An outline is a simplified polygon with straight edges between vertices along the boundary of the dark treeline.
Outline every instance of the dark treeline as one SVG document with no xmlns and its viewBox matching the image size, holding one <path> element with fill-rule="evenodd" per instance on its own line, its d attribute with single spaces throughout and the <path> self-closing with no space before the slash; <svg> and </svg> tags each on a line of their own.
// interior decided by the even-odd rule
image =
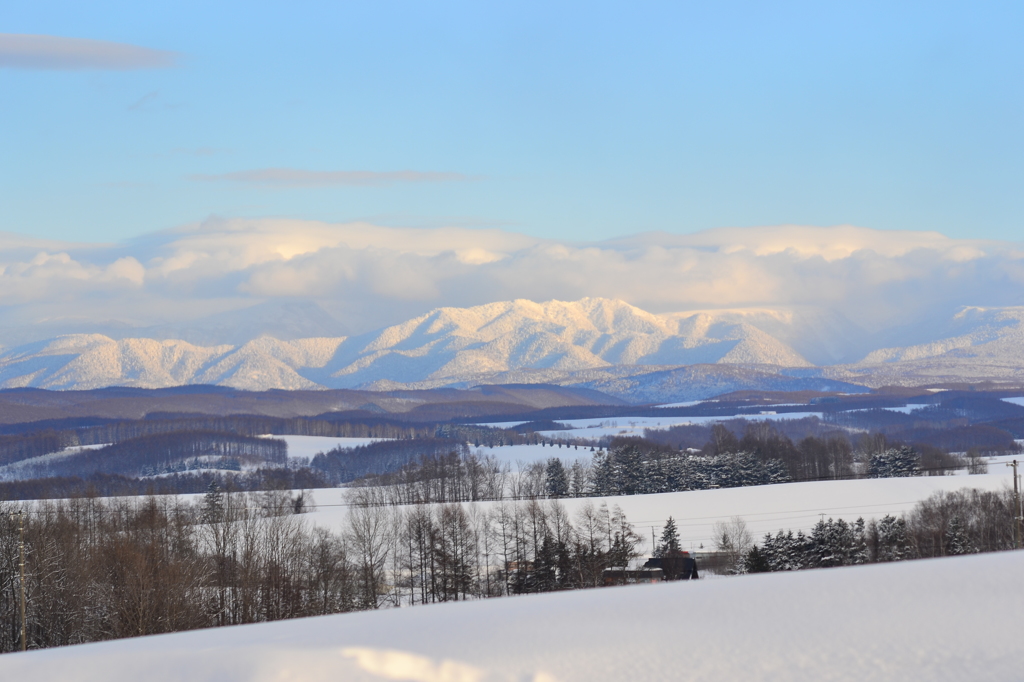
<svg viewBox="0 0 1024 682">
<path fill-rule="evenodd" d="M 437 437 L 464 441 L 475 447 L 499 447 L 515 445 L 526 445 L 574 442 L 581 439 L 559 439 L 545 438 L 534 431 L 541 430 L 552 430 L 566 427 L 554 422 L 534 422 L 529 426 L 524 424 L 508 429 L 475 425 L 445 424 L 438 425 L 436 432 Z"/>
<path fill-rule="evenodd" d="M 976 449 L 987 453 L 1012 452 L 1019 449 L 1012 433 L 993 424 L 973 424 L 943 429 L 903 429 L 896 435 L 900 440 L 913 443 L 917 446 L 926 445 L 950 451 L 964 452 L 971 449 Z"/>
<path fill-rule="evenodd" d="M 837 412 L 826 414 L 829 423 L 848 428 L 870 430 L 884 435 L 889 439 L 917 445 L 926 445 L 950 451 L 964 452 L 973 448 L 986 452 L 1014 451 L 1017 447 L 1015 443 L 1012 422 L 972 423 L 972 417 L 978 416 L 965 407 L 957 407 L 957 400 L 949 404 L 933 406 L 908 414 L 888 410 L 876 409 L 859 412 Z M 993 409 L 988 414 L 995 416 L 1005 416 L 1010 410 Z M 1013 408 L 1019 407 L 999 400 L 985 401 Z"/>
<path fill-rule="evenodd" d="M 310 418 L 289 419 L 247 415 L 221 417 L 199 416 L 169 420 L 138 420 L 105 425 L 76 430 L 81 444 L 115 443 L 132 438 L 182 431 L 214 431 L 232 433 L 245 436 L 274 435 L 297 435 L 339 437 L 363 437 L 404 439 L 432 436 L 437 426 L 409 424 L 376 418 L 355 422 Z"/>
<path fill-rule="evenodd" d="M 613 442 L 608 450 L 597 453 L 594 458 L 592 493 L 598 495 L 630 495 L 770 484 L 788 482 L 791 478 L 783 462 L 777 459 L 763 459 L 757 453 L 725 450 L 715 455 L 692 454 L 671 449 L 646 447 L 642 439 L 622 438 Z"/>
<path fill-rule="evenodd" d="M 782 482 L 867 477 L 890 477 L 929 474 L 940 475 L 964 466 L 964 461 L 935 448 L 892 445 L 881 434 L 867 434 L 860 438 L 856 450 L 843 432 L 833 432 L 824 437 L 806 436 L 797 445 L 767 422 L 747 423 L 743 438 L 738 438 L 725 425 L 716 424 L 707 430 L 709 438 L 701 449 L 680 450 L 649 438 L 621 437 L 609 440 L 607 450 L 596 453 L 593 461 L 590 485 L 586 494 L 603 495 L 629 495 L 769 484 Z"/>
<path fill-rule="evenodd" d="M 0 426 L 0 433 L 11 435 L 26 435 L 44 431 L 57 431 L 63 433 L 74 433 L 79 440 L 73 444 L 97 444 L 118 442 L 126 439 L 169 432 L 195 430 L 228 432 L 243 435 L 302 435 L 336 437 L 412 438 L 433 435 L 437 428 L 436 424 L 410 423 L 383 417 L 365 417 L 358 419 L 339 419 L 329 413 L 316 417 L 284 418 L 255 415 L 238 415 L 220 416 L 196 414 L 192 415 L 164 415 L 159 419 L 147 418 L 135 420 L 83 419 L 50 420 Z"/>
<path fill-rule="evenodd" d="M 300 513 L 309 502 L 308 494 L 270 493 L 225 495 L 213 487 L 193 505 L 171 497 L 122 500 L 79 499 L 33 505 L 25 515 L 27 619 L 30 649 L 223 625 L 258 622 L 347 611 L 602 586 L 606 569 L 626 566 L 641 554 L 642 541 L 621 511 L 585 504 L 572 518 L 558 502 L 502 504 L 490 510 L 453 504 L 416 506 L 407 509 L 361 505 L 357 495 L 344 523 L 337 530 L 312 526 Z M 18 517 L 12 504 L 0 504 L 0 652 L 19 648 Z"/>
<path fill-rule="evenodd" d="M 330 487 L 330 483 L 322 473 L 305 468 L 262 468 L 251 471 L 235 473 L 220 471 L 193 471 L 149 478 L 139 478 L 97 473 L 81 476 L 63 476 L 0 482 L 0 500 L 33 500 L 104 496 L 168 495 L 203 493 L 213 483 L 224 489 L 232 491 L 262 491 L 321 488 Z"/>
<path fill-rule="evenodd" d="M 795 570 L 1010 550 L 1014 548 L 1015 502 L 1011 491 L 996 492 L 965 489 L 951 492 L 940 491 L 916 505 L 910 513 L 898 518 L 888 515 L 877 521 L 849 523 L 843 520 L 820 521 L 809 534 L 778 531 L 775 535 L 767 534 L 759 545 L 745 549 L 737 566 L 738 572 L 761 572 Z"/>
<path fill-rule="evenodd" d="M 75 443 L 74 435 L 47 429 L 29 434 L 17 435 L 0 435 L 0 466 L 60 451 L 64 448 Z"/>
<path fill-rule="evenodd" d="M 909 446 L 917 455 L 919 471 L 929 475 L 943 475 L 963 466 L 961 460 L 943 449 L 927 443 L 894 440 L 881 432 L 864 432 L 856 435 L 852 442 L 849 434 L 814 417 L 800 420 L 771 422 L 734 420 L 709 426 L 683 425 L 661 431 L 646 429 L 644 440 L 663 446 L 699 451 L 704 456 L 726 453 L 751 453 L 764 462 L 775 460 L 783 463 L 790 477 L 795 481 L 849 478 L 867 474 L 869 458 L 891 450 Z M 1018 448 L 1011 442 L 1009 452 Z"/>
</svg>

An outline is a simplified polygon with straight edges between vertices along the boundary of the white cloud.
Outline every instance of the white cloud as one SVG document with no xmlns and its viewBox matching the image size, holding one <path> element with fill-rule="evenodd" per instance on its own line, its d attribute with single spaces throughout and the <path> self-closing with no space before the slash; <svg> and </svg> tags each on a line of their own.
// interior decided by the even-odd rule
<svg viewBox="0 0 1024 682">
<path fill-rule="evenodd" d="M 151 235 L 159 245 L 158 267 L 163 274 L 190 267 L 209 257 L 229 271 L 243 270 L 263 263 L 288 260 L 324 249 L 343 247 L 359 251 L 374 248 L 429 257 L 448 250 L 465 251 L 479 249 L 498 257 L 537 243 L 537 239 L 496 229 L 444 228 L 425 229 L 385 227 L 362 223 L 332 224 L 319 222 L 275 219 L 259 220 L 213 220 Z"/>
<path fill-rule="evenodd" d="M 783 225 L 754 228 L 718 228 L 687 235 L 671 235 L 664 233 L 648 233 L 612 241 L 621 244 L 654 245 L 710 249 L 727 253 L 750 252 L 759 256 L 789 253 L 799 258 L 821 257 L 828 261 L 847 258 L 859 251 L 868 251 L 887 257 L 899 257 L 916 250 L 926 250 L 942 254 L 949 259 L 960 259 L 980 256 L 983 252 L 980 247 L 990 242 L 951 239 L 937 232 L 919 231 L 884 231 L 847 225 L 824 227 Z"/>
<path fill-rule="evenodd" d="M 135 286 L 140 286 L 144 283 L 145 269 L 139 261 L 134 258 L 129 256 L 117 260 L 108 266 L 105 270 L 106 277 L 110 280 L 124 280 Z"/>
<path fill-rule="evenodd" d="M 847 226 L 823 228 L 795 226 L 715 230 L 689 235 L 645 234 L 586 244 L 560 243 L 497 229 L 442 228 L 420 229 L 284 220 L 212 220 L 150 235 L 120 247 L 43 244 L 13 235 L 0 235 L 0 295 L 9 308 L 30 304 L 52 316 L 105 306 L 123 312 L 126 323 L 149 323 L 145 316 L 186 323 L 189 310 L 208 311 L 211 301 L 241 307 L 279 298 L 313 299 L 339 316 L 352 332 L 368 331 L 442 305 L 463 306 L 516 298 L 573 300 L 587 296 L 618 298 L 654 312 L 725 308 L 798 308 L 838 312 L 869 331 L 947 318 L 960 305 L 1000 306 L 1024 304 L 1024 252 L 1015 244 L 950 239 L 936 233 L 888 232 Z"/>
<path fill-rule="evenodd" d="M 20 69 L 71 70 L 95 69 L 108 70 L 131 70 L 169 67 L 174 65 L 177 58 L 176 53 L 121 43 L 46 35 L 14 34 L 0 33 L 0 67 Z"/>
</svg>

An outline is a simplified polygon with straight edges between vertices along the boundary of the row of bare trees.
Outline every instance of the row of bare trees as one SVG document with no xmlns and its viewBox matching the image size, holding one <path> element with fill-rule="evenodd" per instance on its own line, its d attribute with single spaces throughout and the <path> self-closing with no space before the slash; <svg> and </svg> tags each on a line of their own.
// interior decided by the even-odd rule
<svg viewBox="0 0 1024 682">
<path fill-rule="evenodd" d="M 557 500 L 506 501 L 487 508 L 469 504 L 416 505 L 408 507 L 381 506 L 362 489 L 355 489 L 350 519 L 359 565 L 376 576 L 388 576 L 394 582 L 377 595 L 378 602 L 396 606 L 514 594 L 601 586 L 605 569 L 625 566 L 640 555 L 643 541 L 618 506 L 582 504 L 573 518 Z M 365 592 L 375 583 L 366 574 L 360 582 Z M 373 607 L 372 598 L 365 605 Z"/>
<path fill-rule="evenodd" d="M 504 502 L 487 508 L 471 504 L 379 506 L 357 488 L 338 528 L 316 525 L 301 513 L 310 502 L 308 493 L 270 492 L 225 494 L 214 488 L 195 503 L 171 497 L 107 499 L 85 498 L 23 506 L 0 505 L 0 652 L 20 649 L 19 593 L 23 586 L 27 596 L 28 646 L 37 648 L 222 625 L 258 622 L 374 608 L 500 596 L 508 594 L 599 586 L 605 568 L 625 565 L 640 554 L 641 540 L 620 510 L 584 504 L 573 519 L 557 501 Z M 22 586 L 18 564 L 19 524 L 24 523 L 26 578 Z"/>
<path fill-rule="evenodd" d="M 0 520 L 0 651 L 16 649 L 20 630 L 17 606 L 21 585 L 17 563 L 20 525 L 24 523 L 28 636 L 29 647 L 42 647 L 190 629 L 220 624 L 250 622 L 323 613 L 324 595 L 314 589 L 315 585 L 341 596 L 348 592 L 335 581 L 344 579 L 348 564 L 341 560 L 344 543 L 308 527 L 294 512 L 296 499 L 285 493 L 240 494 L 218 523 L 203 523 L 204 509 L 172 497 L 125 498 L 108 500 L 86 498 L 31 505 L 20 519 L 9 502 L 1 506 Z M 344 610 L 344 601 L 329 600 L 329 612 Z"/>
<path fill-rule="evenodd" d="M 553 457 L 546 462 L 518 462 L 514 465 L 490 455 L 464 449 L 434 456 L 422 457 L 393 472 L 365 477 L 353 484 L 361 488 L 361 497 L 377 505 L 396 505 L 482 501 L 487 500 L 524 500 L 550 497 L 589 496 L 597 492 L 593 484 L 593 468 L 590 461 L 591 450 L 574 451 L 582 458 L 574 461 L 566 469 L 559 458 Z M 565 480 L 564 488 L 551 485 L 558 471 Z"/>
</svg>

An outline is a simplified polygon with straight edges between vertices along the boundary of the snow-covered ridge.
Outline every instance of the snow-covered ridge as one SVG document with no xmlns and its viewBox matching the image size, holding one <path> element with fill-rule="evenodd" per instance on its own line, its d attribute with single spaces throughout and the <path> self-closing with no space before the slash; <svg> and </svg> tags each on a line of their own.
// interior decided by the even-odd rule
<svg viewBox="0 0 1024 682">
<path fill-rule="evenodd" d="M 885 348 L 874 351 L 866 356 L 859 364 L 871 364 L 918 360 L 943 357 L 966 357 L 1002 360 L 1019 357 L 1024 345 L 1024 307 L 989 309 L 968 306 L 954 317 L 950 330 L 952 335 L 932 342 L 900 348 Z"/>
<path fill-rule="evenodd" d="M 577 302 L 516 300 L 466 308 L 440 308 L 397 325 L 359 337 L 309 338 L 285 341 L 264 335 L 241 345 L 198 346 L 185 341 L 132 338 L 117 340 L 98 334 L 69 335 L 8 350 L 0 355 L 0 386 L 6 388 L 26 386 L 63 389 L 84 389 L 115 385 L 159 387 L 187 384 L 216 384 L 251 390 L 279 389 L 346 388 L 386 381 L 405 383 L 462 378 L 525 369 L 574 371 L 622 365 L 685 365 L 703 363 L 744 364 L 804 367 L 810 364 L 791 347 L 745 321 L 739 312 L 654 315 L 620 301 L 587 297 Z"/>
<path fill-rule="evenodd" d="M 950 382 L 967 382 L 988 380 L 1022 382 L 1024 376 L 1024 307 L 1006 307 L 996 308 L 966 307 L 954 316 L 944 330 L 935 334 L 934 340 L 914 345 L 884 348 L 873 351 L 857 363 L 828 369 L 825 375 L 874 386 L 887 384 L 904 385 Z"/>
</svg>

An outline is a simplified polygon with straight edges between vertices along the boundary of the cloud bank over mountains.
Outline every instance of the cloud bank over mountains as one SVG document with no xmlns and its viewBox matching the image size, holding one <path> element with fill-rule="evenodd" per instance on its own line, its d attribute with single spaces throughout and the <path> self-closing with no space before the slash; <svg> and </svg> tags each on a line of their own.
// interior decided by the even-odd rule
<svg viewBox="0 0 1024 682">
<path fill-rule="evenodd" d="M 398 323 L 443 306 L 465 307 L 518 299 L 571 301 L 591 297 L 622 300 L 653 313 L 736 310 L 749 314 L 758 310 L 790 330 L 784 340 L 815 364 L 854 360 L 879 347 L 911 345 L 933 340 L 962 306 L 1000 307 L 1024 304 L 1024 246 L 1015 243 L 951 239 L 937 233 L 882 231 L 849 226 L 825 227 L 789 226 L 715 229 L 688 235 L 646 233 L 593 243 L 567 243 L 496 229 L 388 227 L 363 223 L 336 224 L 282 219 L 214 219 L 147 235 L 122 244 L 71 244 L 0 233 L 0 343 L 9 346 L 69 333 L 97 332 L 116 337 L 198 338 L 203 343 L 240 343 L 230 328 L 245 327 L 282 339 L 309 337 L 311 320 L 323 311 L 323 336 L 358 335 Z M 279 311 L 309 306 L 303 322 Z"/>
</svg>

